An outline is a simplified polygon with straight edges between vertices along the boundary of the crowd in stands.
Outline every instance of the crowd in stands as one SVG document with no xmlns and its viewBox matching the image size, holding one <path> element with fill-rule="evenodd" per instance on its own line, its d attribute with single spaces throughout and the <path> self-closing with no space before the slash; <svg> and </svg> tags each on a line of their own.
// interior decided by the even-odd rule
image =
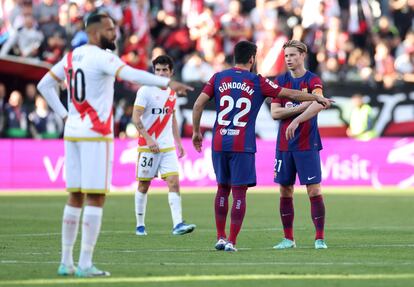
<svg viewBox="0 0 414 287">
<path fill-rule="evenodd" d="M 285 71 L 282 46 L 289 39 L 298 39 L 306 43 L 309 49 L 308 69 L 319 74 L 324 82 L 362 82 L 372 85 L 380 85 L 387 89 L 409 82 L 414 82 L 414 0 L 72 0 L 68 2 L 61 0 L 0 0 L 0 56 L 11 55 L 34 58 L 54 64 L 69 50 L 86 43 L 87 36 L 84 30 L 84 23 L 90 13 L 104 12 L 110 15 L 118 25 L 117 53 L 127 64 L 140 69 L 151 70 L 151 59 L 165 52 L 174 58 L 176 66 L 175 77 L 188 82 L 205 82 L 217 71 L 223 70 L 231 65 L 233 47 L 238 41 L 246 39 L 258 44 L 257 72 L 271 78 Z M 0 124 L 3 134 L 10 136 L 5 130 L 10 123 L 24 125 L 24 117 L 31 123 L 37 117 L 31 113 L 39 113 L 37 101 L 37 96 L 13 91 L 3 96 L 0 84 L 0 105 L 3 115 Z M 128 114 L 128 103 L 117 100 L 118 120 Z M 27 135 L 38 137 L 43 133 L 30 131 L 31 124 L 27 124 Z M 51 120 L 58 129 L 62 127 L 54 116 Z M 129 85 L 123 88 L 135 91 L 138 87 Z"/>
</svg>

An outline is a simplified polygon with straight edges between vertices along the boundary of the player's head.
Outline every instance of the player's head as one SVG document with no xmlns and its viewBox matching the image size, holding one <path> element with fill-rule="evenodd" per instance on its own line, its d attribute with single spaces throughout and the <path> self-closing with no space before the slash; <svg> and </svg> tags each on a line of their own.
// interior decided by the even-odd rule
<svg viewBox="0 0 414 287">
<path fill-rule="evenodd" d="M 173 61 L 171 57 L 167 55 L 161 55 L 157 57 L 152 61 L 154 72 L 154 73 L 159 76 L 169 77 L 173 77 L 172 76 L 174 72 L 174 66 Z"/>
<path fill-rule="evenodd" d="M 236 45 L 234 49 L 234 60 L 236 65 L 238 64 L 247 65 L 251 65 L 251 70 L 252 70 L 255 63 L 257 48 L 256 44 L 253 43 L 248 41 L 241 41 L 236 44 Z"/>
<path fill-rule="evenodd" d="M 98 14 L 91 14 L 88 18 L 86 22 L 86 30 L 88 34 L 89 42 L 98 46 L 103 49 L 115 50 L 116 46 L 115 45 L 116 34 L 114 21 L 106 14 L 96 13 Z"/>
<path fill-rule="evenodd" d="M 296 69 L 304 67 L 304 63 L 307 52 L 307 46 L 303 43 L 297 40 L 290 40 L 283 45 L 285 61 L 286 65 L 289 70 L 296 70 Z"/>
</svg>

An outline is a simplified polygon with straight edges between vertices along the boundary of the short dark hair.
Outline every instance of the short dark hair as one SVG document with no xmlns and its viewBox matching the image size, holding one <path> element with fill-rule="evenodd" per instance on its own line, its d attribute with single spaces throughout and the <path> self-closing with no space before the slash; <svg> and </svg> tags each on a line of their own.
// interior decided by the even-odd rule
<svg viewBox="0 0 414 287">
<path fill-rule="evenodd" d="M 236 44 L 236 45 L 234 49 L 234 60 L 236 64 L 247 64 L 251 57 L 256 55 L 257 51 L 257 47 L 254 43 L 247 41 L 241 41 Z"/>
<path fill-rule="evenodd" d="M 85 23 L 86 28 L 87 28 L 92 25 L 96 23 L 101 23 L 101 22 L 104 18 L 108 18 L 113 21 L 111 17 L 108 14 L 104 13 L 91 13 L 91 15 L 89 15 L 86 21 L 86 25 Z"/>
<path fill-rule="evenodd" d="M 160 55 L 152 61 L 153 68 L 155 69 L 155 66 L 158 64 L 164 65 L 168 65 L 169 69 L 172 71 L 174 69 L 174 65 L 173 60 L 170 56 L 166 55 Z"/>
</svg>

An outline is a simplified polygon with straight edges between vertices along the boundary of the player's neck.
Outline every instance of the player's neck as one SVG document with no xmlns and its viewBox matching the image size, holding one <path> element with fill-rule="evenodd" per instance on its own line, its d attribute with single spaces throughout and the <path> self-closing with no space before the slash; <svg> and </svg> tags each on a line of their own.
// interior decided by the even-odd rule
<svg viewBox="0 0 414 287">
<path fill-rule="evenodd" d="M 250 71 L 251 67 L 251 65 L 247 64 L 237 64 L 233 67 L 235 68 L 245 70 Z"/>
<path fill-rule="evenodd" d="M 299 78 L 303 76 L 304 76 L 307 71 L 304 67 L 302 67 L 294 70 L 290 70 L 290 73 L 293 78 Z"/>
</svg>

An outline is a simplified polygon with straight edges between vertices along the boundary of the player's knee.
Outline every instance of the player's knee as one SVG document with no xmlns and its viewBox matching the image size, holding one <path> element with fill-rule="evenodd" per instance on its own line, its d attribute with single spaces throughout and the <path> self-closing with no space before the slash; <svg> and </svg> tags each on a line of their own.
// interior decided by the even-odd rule
<svg viewBox="0 0 414 287">
<path fill-rule="evenodd" d="M 84 194 L 80 192 L 73 192 L 71 193 L 70 194 L 67 203 L 70 206 L 80 208 L 83 206 L 84 198 Z"/>
<path fill-rule="evenodd" d="M 315 185 L 313 186 L 311 185 L 307 187 L 308 196 L 311 197 L 313 197 L 321 195 L 321 189 L 319 185 Z"/>
<path fill-rule="evenodd" d="M 291 197 L 293 196 L 294 188 L 293 186 L 282 186 L 281 184 L 280 189 L 280 193 L 281 197 Z"/>
<path fill-rule="evenodd" d="M 105 202 L 105 194 L 87 194 L 86 199 L 87 197 L 87 205 L 101 207 L 103 207 Z"/>
<path fill-rule="evenodd" d="M 179 185 L 178 181 L 172 181 L 168 183 L 169 191 L 172 192 L 179 192 Z"/>
<path fill-rule="evenodd" d="M 142 193 L 147 193 L 150 185 L 150 182 L 146 182 L 140 181 L 138 185 L 138 191 Z"/>
</svg>

